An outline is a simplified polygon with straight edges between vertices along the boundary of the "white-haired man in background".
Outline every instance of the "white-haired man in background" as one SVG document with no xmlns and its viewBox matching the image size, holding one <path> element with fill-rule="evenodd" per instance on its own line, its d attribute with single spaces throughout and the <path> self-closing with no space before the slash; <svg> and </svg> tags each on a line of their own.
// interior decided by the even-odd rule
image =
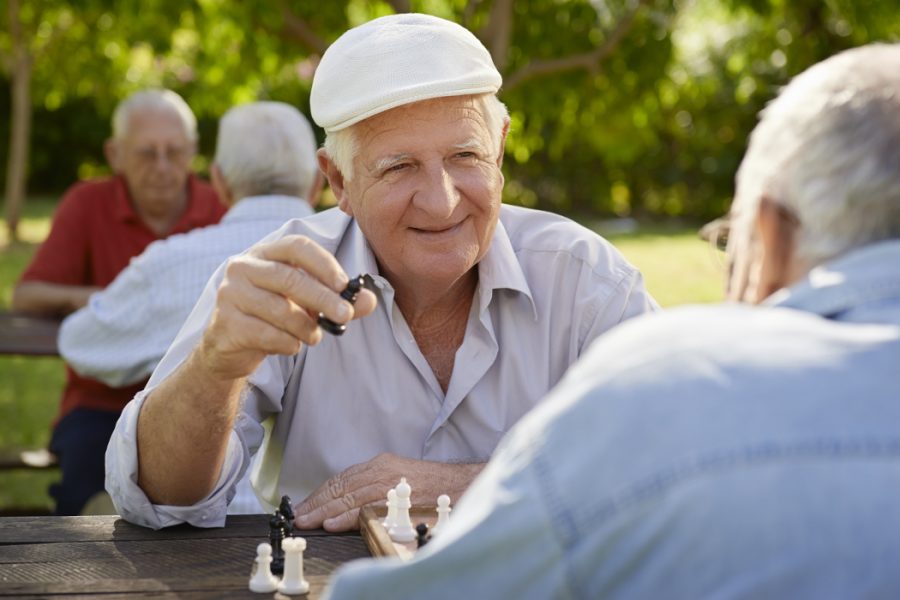
<svg viewBox="0 0 900 600">
<path fill-rule="evenodd" d="M 133 257 L 141 253 L 150 243 L 174 234 L 217 223 L 227 209 L 218 200 L 211 186 L 191 174 L 191 163 L 197 147 L 196 119 L 183 98 L 170 90 L 152 89 L 134 93 L 118 105 L 112 117 L 112 135 L 103 148 L 115 176 L 76 184 L 68 190 L 56 210 L 49 234 L 14 288 L 12 310 L 35 314 L 63 316 L 85 305 L 90 294 L 108 285 Z M 67 366 L 66 383 L 50 445 L 60 462 L 62 482 L 50 488 L 59 515 L 79 514 L 91 496 L 103 490 L 103 453 L 121 409 L 144 383 L 114 389 L 95 379 L 80 376 Z"/>
<path fill-rule="evenodd" d="M 220 120 L 214 162 L 211 168 L 213 186 L 229 209 L 219 224 L 154 242 L 104 290 L 91 296 L 88 305 L 67 317 L 59 331 L 60 353 L 78 373 L 118 388 L 146 379 L 168 349 L 216 268 L 232 255 L 239 254 L 289 220 L 312 215 L 323 183 L 316 161 L 316 142 L 310 124 L 295 108 L 280 102 L 257 102 L 232 108 Z M 263 512 L 251 494 L 242 493 L 229 505 L 232 513 Z"/>
<path fill-rule="evenodd" d="M 900 482 L 900 45 L 874 45 L 844 52 L 800 74 L 764 112 L 739 171 L 727 251 L 734 265 L 729 281 L 729 298 L 747 303 L 680 309 L 627 323 L 595 344 L 540 407 L 521 421 L 454 511 L 450 524 L 409 562 L 354 563 L 336 576 L 330 598 L 480 597 L 485 591 L 497 598 L 894 598 L 900 588 L 900 506 L 895 499 Z"/>
<path fill-rule="evenodd" d="M 206 527 L 224 524 L 228 494 L 264 437 L 263 420 L 271 419 L 256 487 L 273 506 L 283 493 L 296 500 L 297 527 L 340 530 L 358 527 L 359 506 L 378 501 L 405 475 L 412 485 L 416 502 L 433 502 L 441 493 L 460 495 L 490 456 L 501 436 L 550 389 L 593 339 L 622 321 L 655 308 L 636 269 L 599 236 L 557 215 L 501 205 L 503 148 L 508 125 L 505 108 L 495 96 L 502 81 L 485 47 L 462 26 L 435 17 L 407 14 L 380 18 L 345 33 L 325 52 L 315 74 L 311 99 L 313 116 L 329 135 L 318 160 L 338 201 L 338 208 L 291 223 L 218 271 L 149 383 L 122 414 L 108 456 L 107 488 L 124 518 L 156 528 L 185 521 Z M 339 324 L 361 316 L 342 337 L 324 336 L 316 320 L 320 313 Z M 349 275 L 369 275 L 354 307 L 340 296 Z"/>
</svg>

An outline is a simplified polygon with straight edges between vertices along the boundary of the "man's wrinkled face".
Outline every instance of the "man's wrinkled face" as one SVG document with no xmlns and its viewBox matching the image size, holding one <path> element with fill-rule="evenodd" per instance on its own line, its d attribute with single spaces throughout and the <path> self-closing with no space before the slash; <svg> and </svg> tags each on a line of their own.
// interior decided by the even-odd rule
<svg viewBox="0 0 900 600">
<path fill-rule="evenodd" d="M 376 256 L 383 274 L 393 281 L 416 282 L 450 285 L 471 270 L 488 250 L 499 215 L 503 177 L 500 170 L 501 152 L 492 142 L 480 104 L 474 97 L 454 97 L 424 101 L 390 110 L 360 122 L 354 130 L 359 151 L 354 159 L 355 179 L 346 183 L 340 202 L 341 208 L 356 218 Z"/>
<path fill-rule="evenodd" d="M 166 216 L 179 207 L 184 200 L 191 162 L 197 145 L 188 136 L 181 121 L 173 111 L 153 109 L 138 109 L 130 117 L 126 136 L 122 139 L 113 140 L 114 150 L 113 170 L 125 178 L 132 198 L 138 210 L 151 216 Z"/>
</svg>

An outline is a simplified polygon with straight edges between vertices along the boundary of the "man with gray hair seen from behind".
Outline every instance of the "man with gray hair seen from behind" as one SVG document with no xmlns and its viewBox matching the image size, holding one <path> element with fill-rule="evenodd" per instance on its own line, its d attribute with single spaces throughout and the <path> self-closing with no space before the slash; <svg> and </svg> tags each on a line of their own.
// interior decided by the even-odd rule
<svg viewBox="0 0 900 600">
<path fill-rule="evenodd" d="M 220 198 L 230 207 L 220 224 L 152 243 L 106 289 L 91 296 L 88 304 L 65 319 L 59 332 L 60 354 L 82 376 L 94 378 L 116 388 L 145 380 L 168 349 L 215 269 L 226 259 L 245 250 L 292 218 L 301 218 L 312 214 L 323 183 L 316 162 L 316 141 L 308 121 L 294 108 L 281 102 L 258 102 L 231 108 L 220 121 L 214 162 L 211 168 L 212 181 Z M 245 501 L 231 503 L 230 512 L 262 512 L 243 479 L 239 498 Z"/>
<path fill-rule="evenodd" d="M 738 174 L 727 251 L 732 264 L 728 297 L 743 304 L 677 309 L 626 324 L 594 344 L 540 407 L 521 421 L 455 509 L 450 524 L 409 562 L 355 563 L 336 575 L 330 598 L 479 597 L 486 589 L 497 598 L 895 598 L 900 588 L 900 504 L 895 500 L 900 478 L 900 45 L 873 45 L 844 52 L 799 74 L 763 113 Z"/>
<path fill-rule="evenodd" d="M 172 90 L 152 89 L 135 92 L 116 107 L 112 120 L 112 135 L 103 148 L 114 177 L 74 184 L 66 193 L 55 212 L 50 232 L 13 290 L 12 310 L 40 315 L 63 316 L 85 306 L 90 295 L 111 283 L 118 273 L 153 241 L 219 222 L 226 209 L 217 198 L 211 186 L 191 174 L 191 164 L 197 148 L 197 121 L 185 101 Z M 49 448 L 59 459 L 62 482 L 49 490 L 56 501 L 56 514 L 79 515 L 91 497 L 102 491 L 104 478 L 103 455 L 121 408 L 143 387 L 143 381 L 127 387 L 111 388 L 100 381 L 78 375 L 67 364 L 65 387 Z"/>
<path fill-rule="evenodd" d="M 407 14 L 382 17 L 346 32 L 324 53 L 312 83 L 312 115 L 328 134 L 318 159 L 339 207 L 289 224 L 219 270 L 148 384 L 123 413 L 108 454 L 107 487 L 123 517 L 154 528 L 185 522 L 200 526 L 223 525 L 229 493 L 264 439 L 263 420 L 269 424 L 256 488 L 272 506 L 283 493 L 293 498 L 298 528 L 356 529 L 360 506 L 384 501 L 387 491 L 405 476 L 413 488 L 413 502 L 434 504 L 439 494 L 460 495 L 491 455 L 500 437 L 551 388 L 592 340 L 624 320 L 656 308 L 637 271 L 601 237 L 567 219 L 548 213 L 501 205 L 503 148 L 509 121 L 496 95 L 502 80 L 486 49 L 470 32 L 455 23 L 427 15 Z M 354 305 L 339 296 L 352 277 L 363 274 L 365 283 Z M 318 314 L 347 327 L 343 337 L 324 333 L 317 319 Z"/>
</svg>

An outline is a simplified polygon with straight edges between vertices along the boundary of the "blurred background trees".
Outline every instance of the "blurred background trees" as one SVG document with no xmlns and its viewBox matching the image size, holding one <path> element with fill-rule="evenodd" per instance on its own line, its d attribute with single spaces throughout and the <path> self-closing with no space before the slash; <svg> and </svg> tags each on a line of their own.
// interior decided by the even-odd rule
<svg viewBox="0 0 900 600">
<path fill-rule="evenodd" d="M 507 201 L 588 218 L 616 216 L 703 219 L 722 213 L 731 198 L 733 176 L 758 112 L 792 75 L 839 50 L 876 40 L 895 41 L 900 30 L 900 0 L 396 0 L 392 1 L 232 0 L 7 0 L 0 36 L 0 164 L 7 165 L 3 178 L 7 226 L 15 227 L 17 193 L 59 193 L 76 179 L 106 173 L 101 151 L 115 103 L 132 91 L 147 86 L 167 86 L 181 93 L 197 113 L 201 129 L 201 152 L 197 166 L 203 172 L 213 148 L 217 118 L 231 105 L 257 99 L 283 100 L 308 113 L 309 84 L 321 53 L 343 30 L 377 16 L 411 9 L 459 21 L 482 38 L 505 77 L 501 97 L 510 108 L 513 123 L 506 154 Z"/>
</svg>

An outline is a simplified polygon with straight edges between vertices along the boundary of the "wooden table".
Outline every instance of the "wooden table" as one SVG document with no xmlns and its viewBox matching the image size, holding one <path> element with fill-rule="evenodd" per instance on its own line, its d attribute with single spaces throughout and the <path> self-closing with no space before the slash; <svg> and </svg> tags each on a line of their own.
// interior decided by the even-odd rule
<svg viewBox="0 0 900 600">
<path fill-rule="evenodd" d="M 132 525 L 116 516 L 84 517 L 0 517 L 0 597 L 35 598 L 71 598 L 99 594 L 104 598 L 273 598 L 289 598 L 278 594 L 253 594 L 247 587 L 259 543 L 268 541 L 268 517 L 264 515 L 229 516 L 226 528 L 200 529 L 184 525 L 155 531 Z M 308 545 L 304 557 L 304 571 L 312 589 L 308 595 L 294 598 L 311 599 L 321 596 L 330 574 L 342 563 L 370 555 L 359 534 L 329 534 L 320 529 L 297 533 L 306 538 Z"/>
<path fill-rule="evenodd" d="M 58 356 L 57 337 L 60 321 L 55 319 L 28 316 L 14 313 L 0 312 L 0 355 Z"/>
</svg>

